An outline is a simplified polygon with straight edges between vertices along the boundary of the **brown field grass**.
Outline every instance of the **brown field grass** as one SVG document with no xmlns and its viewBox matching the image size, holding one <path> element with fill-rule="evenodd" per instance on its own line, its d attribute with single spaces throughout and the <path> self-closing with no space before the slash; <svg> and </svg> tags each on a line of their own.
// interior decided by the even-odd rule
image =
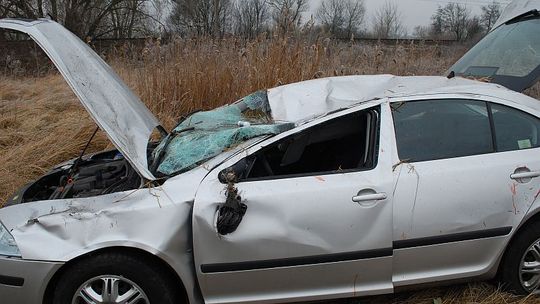
<svg viewBox="0 0 540 304">
<path fill-rule="evenodd" d="M 327 40 L 319 40 L 314 42 L 282 40 L 245 42 L 241 40 L 229 39 L 218 41 L 200 39 L 184 41 L 180 40 L 165 46 L 157 44 L 148 45 L 141 54 L 113 56 L 109 60 L 125 81 L 133 88 L 167 128 L 171 128 L 181 115 L 197 109 L 207 109 L 230 102 L 257 90 L 297 81 L 330 76 L 357 74 L 440 75 L 458 58 L 464 53 L 465 48 L 458 46 L 366 46 L 355 44 L 336 44 Z M 47 171 L 52 165 L 77 156 L 96 127 L 60 76 L 52 71 L 45 76 L 35 77 L 8 75 L 0 76 L 0 180 L 0 202 L 5 201 L 16 189 Z M 523 299 L 498 291 L 495 286 L 483 282 L 469 285 L 404 293 L 393 296 L 372 297 L 360 301 L 367 303 L 535 303 L 540 302 L 534 298 Z M 103 133 L 99 133 L 88 152 L 101 150 L 111 146 Z M 528 93 L 540 97 L 540 90 L 538 85 Z M 358 300 L 345 300 L 338 303 L 358 303 Z"/>
</svg>

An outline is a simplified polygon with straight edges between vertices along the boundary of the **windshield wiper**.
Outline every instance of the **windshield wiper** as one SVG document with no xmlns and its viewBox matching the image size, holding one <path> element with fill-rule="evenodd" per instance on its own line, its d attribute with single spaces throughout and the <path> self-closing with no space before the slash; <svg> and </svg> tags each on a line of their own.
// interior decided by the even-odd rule
<svg viewBox="0 0 540 304">
<path fill-rule="evenodd" d="M 190 127 L 177 131 L 173 131 L 165 138 L 165 142 L 162 148 L 152 162 L 152 164 L 150 167 L 150 171 L 154 174 L 156 174 L 157 169 L 161 161 L 164 156 L 169 145 L 175 137 L 182 133 L 189 131 L 191 131 L 195 129 L 195 127 Z"/>
<path fill-rule="evenodd" d="M 539 17 L 540 15 L 540 13 L 536 8 L 525 13 L 515 17 L 511 19 L 505 23 L 506 25 L 515 23 L 523 20 L 530 17 Z"/>
</svg>

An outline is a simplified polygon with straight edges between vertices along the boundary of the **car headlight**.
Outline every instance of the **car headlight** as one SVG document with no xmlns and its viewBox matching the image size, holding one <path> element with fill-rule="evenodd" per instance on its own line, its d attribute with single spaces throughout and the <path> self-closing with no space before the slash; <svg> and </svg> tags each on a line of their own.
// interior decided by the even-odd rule
<svg viewBox="0 0 540 304">
<path fill-rule="evenodd" d="M 0 222 L 0 256 L 21 257 L 21 255 L 18 247 L 13 237 L 10 232 L 6 229 L 4 225 Z"/>
</svg>

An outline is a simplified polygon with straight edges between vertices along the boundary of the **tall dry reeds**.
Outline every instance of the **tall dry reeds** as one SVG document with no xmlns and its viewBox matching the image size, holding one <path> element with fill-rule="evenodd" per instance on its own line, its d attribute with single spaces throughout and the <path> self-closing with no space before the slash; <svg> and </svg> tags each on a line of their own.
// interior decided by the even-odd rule
<svg viewBox="0 0 540 304">
<path fill-rule="evenodd" d="M 21 186 L 49 170 L 51 166 L 60 162 L 74 157 L 82 148 L 92 132 L 94 127 L 93 122 L 77 101 L 74 95 L 69 89 L 63 78 L 55 75 L 42 78 L 18 79 L 0 77 L 0 202 L 4 202 L 7 197 Z M 110 144 L 101 133 L 94 142 L 92 151 L 101 150 Z"/>
<path fill-rule="evenodd" d="M 206 109 L 230 102 L 255 91 L 293 82 L 323 77 L 358 74 L 375 74 L 386 73 L 400 75 L 441 75 L 465 50 L 460 47 L 395 45 L 397 46 L 337 43 L 327 39 L 318 41 L 278 39 L 273 41 L 263 40 L 247 42 L 239 39 L 230 38 L 222 40 L 176 40 L 167 45 L 153 44 L 146 47 L 138 60 L 113 59 L 114 65 L 122 76 L 137 92 L 150 108 L 155 113 L 170 127 L 181 114 L 200 109 Z"/>
</svg>

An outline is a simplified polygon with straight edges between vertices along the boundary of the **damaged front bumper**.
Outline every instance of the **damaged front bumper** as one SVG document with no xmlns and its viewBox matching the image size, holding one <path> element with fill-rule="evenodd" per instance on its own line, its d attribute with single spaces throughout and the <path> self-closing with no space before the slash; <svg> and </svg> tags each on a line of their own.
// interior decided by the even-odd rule
<svg viewBox="0 0 540 304">
<path fill-rule="evenodd" d="M 41 303 L 47 286 L 55 272 L 64 264 L 61 263 L 51 262 L 31 261 L 15 258 L 0 257 L 0 302 L 3 304 L 19 304 L 23 303 L 28 304 Z"/>
</svg>

